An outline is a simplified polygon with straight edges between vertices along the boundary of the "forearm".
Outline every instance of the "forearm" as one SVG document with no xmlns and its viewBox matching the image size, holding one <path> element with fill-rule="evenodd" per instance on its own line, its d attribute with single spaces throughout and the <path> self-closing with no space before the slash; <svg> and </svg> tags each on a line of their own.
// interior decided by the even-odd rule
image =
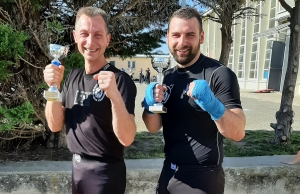
<svg viewBox="0 0 300 194">
<path fill-rule="evenodd" d="M 147 129 L 150 133 L 154 133 L 158 132 L 161 128 L 162 127 L 161 116 L 158 114 L 147 114 L 144 110 L 142 117 L 145 124 L 147 128 Z"/>
<path fill-rule="evenodd" d="M 117 99 L 111 100 L 112 105 L 113 129 L 116 136 L 119 140 L 121 144 L 125 146 L 129 146 L 134 140 L 134 139 L 136 132 L 136 127 L 134 119 L 134 115 L 128 113 L 122 98 L 121 99 L 121 95 L 119 95 Z"/>
<path fill-rule="evenodd" d="M 244 130 L 246 122 L 246 119 L 242 109 L 237 108 L 235 109 L 225 109 L 225 111 L 221 118 L 215 121 L 216 124 L 220 133 L 225 137 L 231 139 L 235 141 L 239 141 L 245 136 L 245 132 Z"/>
<path fill-rule="evenodd" d="M 55 102 L 47 101 L 45 111 L 46 120 L 49 127 L 52 132 L 57 132 L 63 129 L 64 121 L 64 108 L 60 102 Z"/>
</svg>

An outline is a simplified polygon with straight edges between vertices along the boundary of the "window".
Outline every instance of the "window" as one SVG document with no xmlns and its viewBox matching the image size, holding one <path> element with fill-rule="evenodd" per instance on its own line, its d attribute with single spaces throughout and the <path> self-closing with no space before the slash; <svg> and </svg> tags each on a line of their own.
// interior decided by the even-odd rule
<svg viewBox="0 0 300 194">
<path fill-rule="evenodd" d="M 132 68 L 135 69 L 135 61 L 128 61 L 128 68 Z"/>
<path fill-rule="evenodd" d="M 245 20 L 242 20 L 241 23 L 242 32 L 241 35 L 241 41 L 239 53 L 238 58 L 238 66 L 237 75 L 239 79 L 244 78 L 244 62 L 245 46 Z"/>
<path fill-rule="evenodd" d="M 249 70 L 249 79 L 253 79 L 257 78 L 257 55 L 258 55 L 257 51 L 254 51 L 252 47 L 252 49 L 251 58 Z"/>
<path fill-rule="evenodd" d="M 232 63 L 233 60 L 233 56 L 229 56 L 229 63 Z"/>
<path fill-rule="evenodd" d="M 259 31 L 259 23 L 258 23 L 254 25 L 254 33 L 258 33 Z"/>
<path fill-rule="evenodd" d="M 251 61 L 256 61 L 256 52 L 253 52 L 251 55 Z"/>
<path fill-rule="evenodd" d="M 257 43 L 254 43 L 252 46 L 252 51 L 255 52 L 257 51 Z"/>
<path fill-rule="evenodd" d="M 239 62 L 243 62 L 244 60 L 244 56 L 245 55 L 241 54 L 239 56 Z"/>
<path fill-rule="evenodd" d="M 271 5 L 269 15 L 269 28 L 271 28 L 275 27 L 275 23 L 276 7 L 276 0 L 272 0 L 271 3 Z"/>
<path fill-rule="evenodd" d="M 258 16 L 254 17 L 254 34 L 258 33 L 259 32 L 260 24 L 260 18 L 261 17 Z M 256 9 L 258 13 L 262 13 L 260 11 L 260 2 L 258 2 L 257 6 L 256 4 Z"/>
<path fill-rule="evenodd" d="M 231 70 L 233 67 L 233 47 L 231 47 L 231 50 L 229 56 L 228 66 Z"/>
<path fill-rule="evenodd" d="M 268 77 L 269 67 L 271 54 L 272 44 L 273 43 L 272 40 L 268 40 L 267 43 L 265 56 L 265 60 L 263 72 L 263 79 L 267 79 Z"/>
<path fill-rule="evenodd" d="M 115 61 L 110 61 L 110 64 L 113 66 L 115 66 Z"/>
<path fill-rule="evenodd" d="M 240 49 L 240 53 L 244 53 L 244 46 L 241 46 Z"/>
<path fill-rule="evenodd" d="M 257 74 L 258 68 L 257 69 L 258 63 L 258 58 L 259 52 L 258 54 L 259 43 L 257 38 L 253 37 L 253 42 L 251 50 L 249 70 L 248 79 L 255 79 L 257 78 Z M 253 34 L 255 34 L 259 33 L 260 29 L 260 17 L 258 16 L 257 15 L 254 19 L 254 25 Z M 255 6 L 258 13 L 261 13 L 260 8 L 261 10 L 260 3 L 259 1 L 258 4 Z"/>
<path fill-rule="evenodd" d="M 245 37 L 242 37 L 241 41 L 241 45 L 244 45 L 245 43 Z"/>
</svg>

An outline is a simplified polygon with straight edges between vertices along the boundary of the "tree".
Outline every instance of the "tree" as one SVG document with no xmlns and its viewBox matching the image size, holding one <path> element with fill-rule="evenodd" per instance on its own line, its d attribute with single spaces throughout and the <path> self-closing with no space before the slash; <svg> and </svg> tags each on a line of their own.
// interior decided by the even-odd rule
<svg viewBox="0 0 300 194">
<path fill-rule="evenodd" d="M 299 68 L 299 64 L 300 44 L 299 45 L 300 37 L 300 0 L 295 0 L 295 4 L 294 8 L 289 5 L 283 0 L 278 0 L 282 6 L 290 15 L 289 21 L 290 23 L 290 38 L 288 59 L 286 75 L 285 76 L 284 84 L 282 92 L 281 102 L 279 111 L 275 115 L 277 123 L 271 123 L 270 125 L 275 131 L 274 143 L 281 144 L 289 141 L 292 130 L 293 118 L 295 114 L 292 108 L 293 101 L 294 97 L 294 93 L 298 72 Z"/>
<path fill-rule="evenodd" d="M 213 10 L 213 14 L 206 15 L 207 18 L 213 21 L 221 24 L 221 35 L 222 39 L 221 48 L 221 52 L 219 60 L 221 63 L 227 66 L 231 47 L 231 43 L 233 42 L 232 37 L 231 26 L 237 24 L 233 21 L 240 19 L 249 19 L 254 16 L 256 17 L 260 15 L 255 8 L 251 7 L 246 7 L 246 0 L 194 0 L 192 1 L 197 2 L 201 5 Z M 265 0 L 251 0 L 257 2 L 263 1 Z"/>
<path fill-rule="evenodd" d="M 47 52 L 47 45 L 53 43 L 70 46 L 71 53 L 76 51 L 71 32 L 74 28 L 75 18 L 75 14 L 79 7 L 86 6 L 95 6 L 100 7 L 110 15 L 110 21 L 109 26 L 112 37 L 111 42 L 106 52 L 106 56 L 115 55 L 119 55 L 124 58 L 132 56 L 136 54 L 146 54 L 159 47 L 161 42 L 161 37 L 165 35 L 164 27 L 171 13 L 180 7 L 177 0 L 164 1 L 156 0 L 126 0 L 122 1 L 114 0 L 29 0 L 0 0 L 0 25 L 7 25 L 17 32 L 22 31 L 27 35 L 28 39 L 24 41 L 23 45 L 25 49 L 24 55 L 17 55 L 9 60 L 13 61 L 7 68 L 0 64 L 1 68 L 8 71 L 7 76 L 0 82 L 1 86 L 1 94 L 11 94 L 9 95 L 0 95 L 0 100 L 5 107 L 14 108 L 23 104 L 27 99 L 33 107 L 36 117 L 33 124 L 44 126 L 46 134 L 51 139 L 57 139 L 58 135 L 51 133 L 47 126 L 44 114 L 45 99 L 43 99 L 42 92 L 48 88 L 43 80 L 43 69 L 49 62 L 51 58 Z M 76 68 L 74 60 L 78 60 L 81 56 L 72 54 L 65 60 Z M 56 147 L 57 143 L 49 141 L 48 145 L 52 144 Z M 0 61 L 7 60 L 0 55 Z M 4 45 L 0 43 L 0 47 Z"/>
<path fill-rule="evenodd" d="M 168 20 L 168 19 L 172 12 L 179 8 L 178 1 L 176 0 L 165 1 L 153 0 L 126 0 L 121 2 L 117 0 L 92 0 L 88 1 L 76 0 L 56 0 L 51 3 L 52 6 L 47 8 L 47 19 L 52 21 L 56 20 L 65 25 L 75 23 L 75 13 L 81 6 L 95 6 L 100 7 L 110 15 L 110 24 L 111 42 L 106 51 L 107 56 L 119 55 L 124 58 L 133 56 L 137 54 L 150 54 L 153 49 L 160 47 L 161 42 L 161 37 L 165 35 L 164 27 Z M 73 43 L 73 40 L 69 41 Z"/>
</svg>

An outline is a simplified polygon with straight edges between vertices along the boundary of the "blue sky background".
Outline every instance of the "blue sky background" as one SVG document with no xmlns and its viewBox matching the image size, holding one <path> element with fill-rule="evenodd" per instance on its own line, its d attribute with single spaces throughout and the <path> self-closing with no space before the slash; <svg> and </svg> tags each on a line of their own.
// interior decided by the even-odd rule
<svg viewBox="0 0 300 194">
<path fill-rule="evenodd" d="M 153 50 L 153 52 L 158 51 L 162 51 L 164 55 L 165 54 L 168 54 L 169 53 L 167 44 L 165 43 L 166 44 L 162 44 L 162 46 L 158 48 Z M 165 38 L 161 39 L 165 42 Z"/>
</svg>

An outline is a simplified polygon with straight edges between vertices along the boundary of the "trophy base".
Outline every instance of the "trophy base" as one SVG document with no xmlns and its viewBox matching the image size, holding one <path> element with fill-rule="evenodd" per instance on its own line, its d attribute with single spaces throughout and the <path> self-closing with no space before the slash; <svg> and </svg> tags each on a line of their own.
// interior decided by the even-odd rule
<svg viewBox="0 0 300 194">
<path fill-rule="evenodd" d="M 163 106 L 157 106 L 153 105 L 155 106 L 149 106 L 149 111 L 153 112 L 154 113 L 167 113 L 167 108 Z"/>
<path fill-rule="evenodd" d="M 49 101 L 58 102 L 62 102 L 61 94 L 57 91 L 44 91 L 44 95 L 43 95 L 46 100 Z"/>
</svg>

